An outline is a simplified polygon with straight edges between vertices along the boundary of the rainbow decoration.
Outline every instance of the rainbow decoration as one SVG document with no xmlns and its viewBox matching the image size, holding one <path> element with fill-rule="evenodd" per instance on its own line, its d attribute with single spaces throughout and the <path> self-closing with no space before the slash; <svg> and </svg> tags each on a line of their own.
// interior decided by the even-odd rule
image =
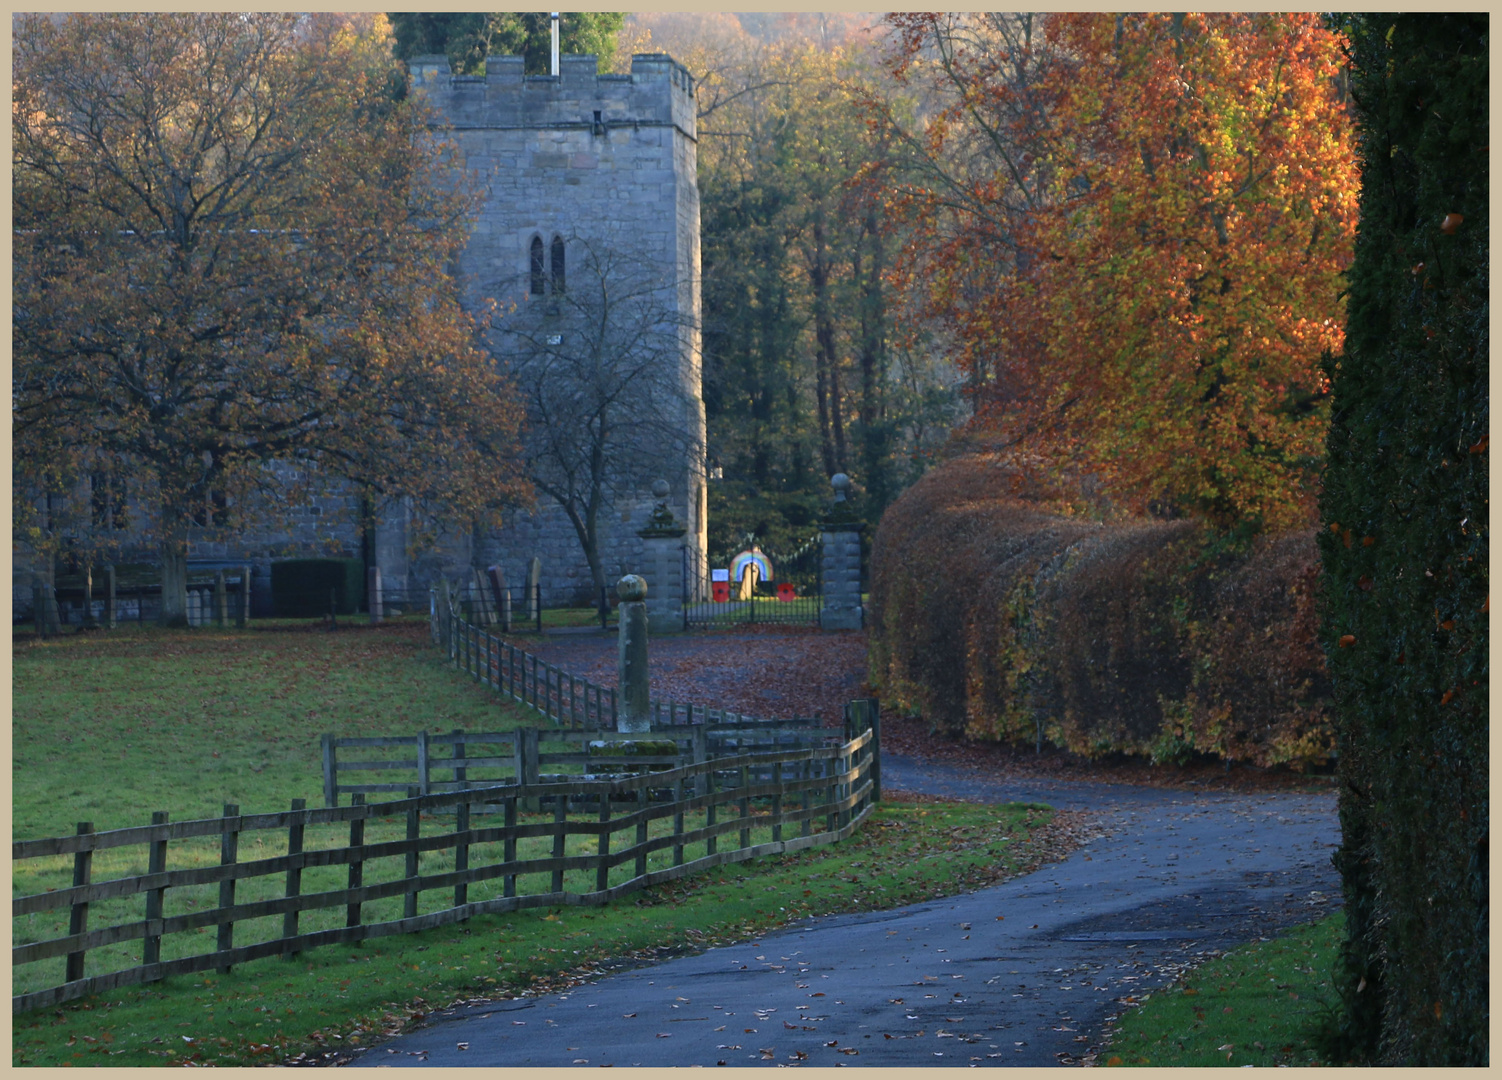
<svg viewBox="0 0 1502 1080">
<path fill-rule="evenodd" d="M 748 565 L 753 564 L 757 565 L 759 580 L 763 582 L 770 582 L 774 580 L 772 564 L 758 547 L 753 546 L 750 550 L 740 552 L 732 560 L 730 570 L 730 581 L 738 584 L 743 580 L 745 569 Z"/>
</svg>

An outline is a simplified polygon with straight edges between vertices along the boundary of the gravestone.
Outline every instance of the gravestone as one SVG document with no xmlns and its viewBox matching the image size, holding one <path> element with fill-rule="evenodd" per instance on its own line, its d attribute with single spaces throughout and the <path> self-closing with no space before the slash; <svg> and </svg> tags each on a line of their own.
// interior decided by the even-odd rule
<svg viewBox="0 0 1502 1080">
<path fill-rule="evenodd" d="M 529 562 L 526 580 L 526 594 L 527 616 L 528 621 L 534 621 L 538 618 L 540 602 L 541 558 L 535 555 Z"/>
<path fill-rule="evenodd" d="M 486 570 L 502 633 L 509 633 L 512 629 L 512 601 L 505 580 L 503 568 L 499 565 L 492 565 Z"/>
<path fill-rule="evenodd" d="M 246 627 L 250 619 L 252 569 L 250 565 L 242 565 L 240 569 L 241 590 L 240 605 L 237 614 L 237 626 L 242 629 Z"/>
<path fill-rule="evenodd" d="M 618 673 L 619 712 L 617 718 L 617 730 L 623 732 L 646 732 L 651 728 L 648 659 L 647 581 L 637 575 L 626 575 L 616 584 L 619 598 Z"/>
<path fill-rule="evenodd" d="M 367 569 L 367 597 L 370 625 L 379 625 L 383 621 L 384 609 L 380 568 L 376 565 L 369 565 Z"/>
<path fill-rule="evenodd" d="M 491 599 L 487 574 L 474 567 L 471 575 L 473 580 L 472 593 L 474 600 L 472 621 L 477 625 L 492 625 L 496 620 L 496 611 Z"/>
</svg>

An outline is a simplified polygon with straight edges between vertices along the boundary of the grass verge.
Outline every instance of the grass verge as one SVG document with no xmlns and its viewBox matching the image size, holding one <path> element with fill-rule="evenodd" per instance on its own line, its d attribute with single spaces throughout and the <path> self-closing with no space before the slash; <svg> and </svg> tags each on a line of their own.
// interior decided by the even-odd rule
<svg viewBox="0 0 1502 1080">
<path fill-rule="evenodd" d="M 1335 1002 L 1332 971 L 1344 934 L 1344 914 L 1338 911 L 1320 921 L 1295 928 L 1275 939 L 1244 946 L 1193 969 L 1171 988 L 1156 993 L 1122 1018 L 1100 1058 L 1108 1066 L 1312 1066 L 1325 1064 L 1318 1050 L 1319 1032 Z"/>
<path fill-rule="evenodd" d="M 367 1046 L 420 1020 L 427 1013 L 459 1001 L 553 991 L 636 963 L 753 937 L 806 916 L 894 907 L 977 888 L 1030 869 L 1049 854 L 1049 810 L 1023 805 L 885 803 L 853 838 L 831 847 L 727 867 L 601 907 L 546 909 L 472 919 L 467 923 L 403 937 L 321 949 L 287 960 L 271 958 L 235 967 L 228 975 L 186 976 L 13 1017 L 12 1058 L 14 1066 L 304 1063 L 351 1058 L 362 1064 Z"/>
</svg>

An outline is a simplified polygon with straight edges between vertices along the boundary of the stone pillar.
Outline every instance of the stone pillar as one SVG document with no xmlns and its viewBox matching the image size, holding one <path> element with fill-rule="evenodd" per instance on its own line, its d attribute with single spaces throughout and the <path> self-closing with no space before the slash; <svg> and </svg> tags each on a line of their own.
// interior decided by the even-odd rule
<svg viewBox="0 0 1502 1080">
<path fill-rule="evenodd" d="M 845 474 L 839 473 L 830 479 L 836 493 L 834 505 L 827 521 L 822 526 L 821 604 L 820 625 L 826 631 L 860 629 L 864 623 L 861 601 L 861 553 L 860 534 L 865 524 L 856 519 L 846 497 L 851 482 Z"/>
<path fill-rule="evenodd" d="M 382 591 L 381 572 L 379 566 L 370 564 L 367 568 L 367 597 L 370 625 L 379 625 L 383 620 L 384 609 Z"/>
<path fill-rule="evenodd" d="M 201 598 L 197 589 L 189 589 L 186 594 L 187 604 L 186 616 L 187 626 L 196 627 L 202 623 Z"/>
<path fill-rule="evenodd" d="M 648 618 L 645 600 L 648 594 L 647 582 L 639 575 L 626 575 L 617 583 L 617 592 L 621 602 L 619 606 L 618 667 L 618 703 L 617 730 L 623 732 L 647 732 L 651 725 L 648 660 Z"/>
<path fill-rule="evenodd" d="M 684 580 L 683 551 L 686 528 L 678 523 L 667 503 L 670 488 L 666 481 L 660 479 L 654 482 L 652 492 L 657 501 L 646 528 L 638 532 L 643 541 L 645 575 L 651 589 L 647 603 L 647 617 L 650 630 L 655 634 L 681 632 L 684 626 Z"/>
<path fill-rule="evenodd" d="M 535 555 L 529 562 L 526 580 L 526 593 L 525 600 L 528 621 L 535 621 L 539 616 L 540 600 L 539 589 L 541 577 L 541 558 Z"/>
</svg>

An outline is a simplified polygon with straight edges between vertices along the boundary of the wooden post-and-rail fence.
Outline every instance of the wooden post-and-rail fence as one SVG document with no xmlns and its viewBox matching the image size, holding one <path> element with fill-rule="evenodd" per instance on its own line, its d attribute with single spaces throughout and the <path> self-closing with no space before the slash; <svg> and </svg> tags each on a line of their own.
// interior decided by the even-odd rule
<svg viewBox="0 0 1502 1080">
<path fill-rule="evenodd" d="M 864 822 L 878 796 L 876 715 L 870 709 L 847 713 L 847 730 L 869 724 L 839 745 L 741 754 L 618 778 L 488 786 L 422 795 L 414 784 L 405 798 L 374 804 L 355 792 L 352 805 L 307 809 L 298 799 L 287 812 L 249 815 L 228 804 L 222 818 L 171 823 L 159 812 L 150 825 L 96 833 L 84 822 L 74 835 L 12 843 L 12 878 L 53 888 L 13 897 L 13 1013 L 126 986 L 314 948 L 442 926 L 478 915 L 540 906 L 601 904 L 628 893 L 720 865 L 839 841 Z M 470 810 L 498 806 L 499 822 L 472 823 Z M 85 961 L 111 969 L 89 976 Z"/>
</svg>

